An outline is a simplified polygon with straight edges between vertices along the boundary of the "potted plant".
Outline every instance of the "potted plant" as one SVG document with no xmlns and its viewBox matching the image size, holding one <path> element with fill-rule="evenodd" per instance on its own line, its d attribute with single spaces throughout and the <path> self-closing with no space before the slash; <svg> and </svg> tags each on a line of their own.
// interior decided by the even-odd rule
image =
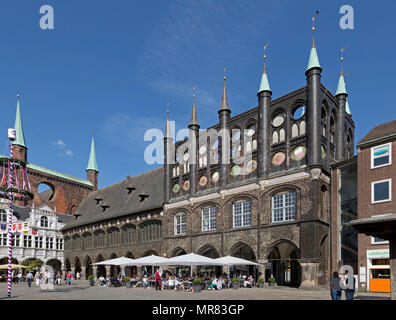
<svg viewBox="0 0 396 320">
<path fill-rule="evenodd" d="M 94 286 L 94 276 L 93 275 L 89 275 L 88 277 L 89 283 L 91 286 Z"/>
<path fill-rule="evenodd" d="M 125 284 L 127 288 L 131 288 L 131 278 L 129 277 L 125 277 L 124 276 L 123 281 Z"/>
<path fill-rule="evenodd" d="M 262 277 L 261 276 L 258 280 L 258 282 L 259 288 L 263 288 L 264 286 L 265 279 Z"/>
<path fill-rule="evenodd" d="M 269 285 L 271 286 L 275 286 L 276 284 L 276 280 L 273 276 L 272 274 L 269 280 Z"/>
<path fill-rule="evenodd" d="M 233 289 L 239 289 L 240 285 L 240 281 L 239 278 L 233 278 L 232 281 L 232 285 Z"/>
<path fill-rule="evenodd" d="M 197 293 L 201 292 L 202 284 L 203 282 L 201 278 L 195 278 L 193 281 L 193 292 L 196 293 Z"/>
</svg>

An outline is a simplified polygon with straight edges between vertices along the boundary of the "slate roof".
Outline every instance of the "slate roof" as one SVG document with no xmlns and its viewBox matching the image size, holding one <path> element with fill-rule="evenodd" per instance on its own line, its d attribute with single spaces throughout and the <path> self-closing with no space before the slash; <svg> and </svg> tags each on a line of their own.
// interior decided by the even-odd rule
<svg viewBox="0 0 396 320">
<path fill-rule="evenodd" d="M 357 146 L 372 142 L 381 138 L 393 136 L 396 136 L 396 120 L 394 120 L 389 122 L 381 124 L 375 127 L 362 139 L 358 142 Z"/>
<path fill-rule="evenodd" d="M 90 192 L 86 199 L 84 199 L 76 211 L 75 215 L 80 215 L 78 218 L 71 221 L 63 228 L 63 231 L 68 229 L 99 222 L 136 213 L 145 212 L 155 209 L 162 208 L 164 201 L 164 178 L 163 167 L 161 167 L 133 177 L 128 177 L 127 179 L 105 188 L 96 191 Z M 102 205 L 110 206 L 103 212 Z M 129 193 L 128 187 L 137 188 Z M 149 196 L 142 201 L 141 195 Z M 102 199 L 97 205 L 97 199 Z"/>
</svg>

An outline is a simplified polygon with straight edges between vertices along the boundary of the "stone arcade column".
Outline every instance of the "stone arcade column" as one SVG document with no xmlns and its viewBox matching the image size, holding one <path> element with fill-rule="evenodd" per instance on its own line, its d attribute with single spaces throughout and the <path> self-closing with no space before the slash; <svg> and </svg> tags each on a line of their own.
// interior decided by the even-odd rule
<svg viewBox="0 0 396 320">
<path fill-rule="evenodd" d="M 106 277 L 112 276 L 111 275 L 111 266 L 105 266 L 106 272 Z"/>
<path fill-rule="evenodd" d="M 258 276 L 261 277 L 263 277 L 264 278 L 264 282 L 266 282 L 267 279 L 265 279 L 265 271 L 265 267 L 268 262 L 268 260 L 260 260 L 256 261 L 260 264 L 259 267 L 259 273 L 260 273 L 262 274 Z M 258 282 L 258 279 L 257 280 Z"/>
<path fill-rule="evenodd" d="M 81 268 L 81 279 L 84 279 L 85 281 L 86 277 L 86 268 L 87 267 L 83 266 Z"/>
<path fill-rule="evenodd" d="M 317 288 L 318 286 L 318 275 L 319 263 L 307 262 L 300 262 L 301 268 L 301 288 Z"/>
<path fill-rule="evenodd" d="M 97 274 L 97 268 L 99 267 L 95 266 L 92 266 L 94 279 L 97 280 L 98 279 Z"/>
</svg>

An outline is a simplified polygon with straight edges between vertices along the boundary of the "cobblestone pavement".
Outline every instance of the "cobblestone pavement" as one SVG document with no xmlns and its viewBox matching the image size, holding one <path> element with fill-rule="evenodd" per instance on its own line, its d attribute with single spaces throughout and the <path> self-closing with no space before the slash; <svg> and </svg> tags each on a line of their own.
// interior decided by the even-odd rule
<svg viewBox="0 0 396 320">
<path fill-rule="evenodd" d="M 30 289 L 26 283 L 12 285 L 12 299 L 35 300 L 142 300 L 330 300 L 330 295 L 329 291 L 325 289 L 307 290 L 285 287 L 247 288 L 242 288 L 238 290 L 228 289 L 218 291 L 212 290 L 199 293 L 183 292 L 170 290 L 158 291 L 154 289 L 134 288 L 120 288 L 98 287 L 99 286 L 90 287 L 87 280 L 73 281 L 71 286 L 64 285 L 56 286 L 54 290 L 42 290 L 36 287 L 34 283 Z M 386 300 L 390 299 L 390 294 L 356 293 L 355 296 L 357 300 Z M 7 285 L 4 283 L 0 283 L 0 300 L 7 299 Z M 345 299 L 344 293 L 342 299 Z"/>
</svg>

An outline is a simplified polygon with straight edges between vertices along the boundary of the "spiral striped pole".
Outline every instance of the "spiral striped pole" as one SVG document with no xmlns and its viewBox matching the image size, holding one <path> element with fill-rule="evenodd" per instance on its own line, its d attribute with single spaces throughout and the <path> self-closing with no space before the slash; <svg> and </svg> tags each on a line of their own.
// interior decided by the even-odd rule
<svg viewBox="0 0 396 320">
<path fill-rule="evenodd" d="M 12 252 L 11 239 L 13 208 L 12 206 L 13 194 L 11 190 L 13 183 L 13 161 L 12 163 L 13 155 L 13 143 L 11 139 L 10 141 L 10 156 L 11 160 L 9 163 L 10 168 L 9 183 L 8 187 L 9 193 L 9 206 L 8 227 L 8 297 L 11 298 L 11 294 L 12 272 L 11 263 L 12 261 Z"/>
</svg>

